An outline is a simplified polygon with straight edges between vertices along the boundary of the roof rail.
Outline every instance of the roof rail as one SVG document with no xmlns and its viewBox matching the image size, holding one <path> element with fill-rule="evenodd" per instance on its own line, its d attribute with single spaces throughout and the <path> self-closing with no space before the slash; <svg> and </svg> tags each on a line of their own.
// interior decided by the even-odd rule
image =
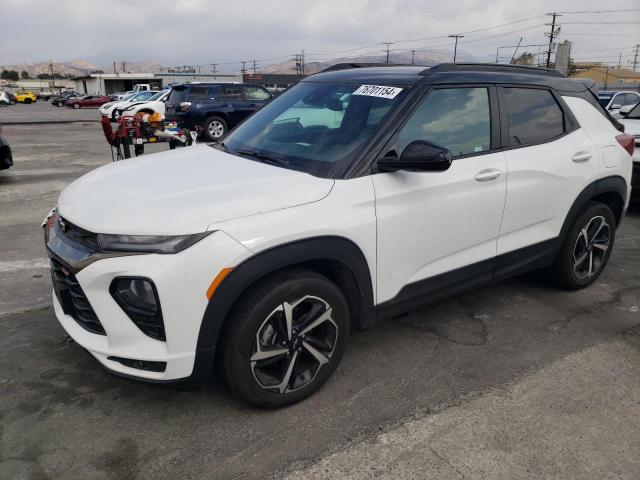
<svg viewBox="0 0 640 480">
<path fill-rule="evenodd" d="M 519 70 L 524 73 L 557 77 L 565 77 L 557 70 L 524 65 L 481 63 L 445 63 L 423 70 L 420 75 L 425 76 L 431 73 L 453 71 L 468 71 L 501 72 L 508 72 L 512 73 Z"/>
<path fill-rule="evenodd" d="M 360 62 L 356 63 L 339 63 L 328 67 L 317 73 L 321 73 L 335 71 L 350 69 L 360 68 L 377 67 L 387 67 L 410 66 L 415 66 L 417 65 L 402 64 L 380 63 L 363 63 Z"/>
</svg>

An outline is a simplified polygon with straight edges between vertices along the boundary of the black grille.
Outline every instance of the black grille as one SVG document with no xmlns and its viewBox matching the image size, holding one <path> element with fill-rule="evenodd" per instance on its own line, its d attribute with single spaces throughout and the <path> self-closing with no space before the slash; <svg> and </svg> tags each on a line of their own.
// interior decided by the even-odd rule
<svg viewBox="0 0 640 480">
<path fill-rule="evenodd" d="M 66 314 L 72 317 L 77 323 L 90 332 L 103 335 L 107 335 L 105 331 L 84 293 L 75 276 L 70 270 L 57 260 L 51 258 L 51 273 L 54 290 L 64 312 Z"/>
<path fill-rule="evenodd" d="M 92 251 L 96 251 L 98 248 L 97 234 L 85 230 L 73 224 L 67 220 L 61 217 L 58 217 L 57 230 L 58 235 L 64 239 L 86 250 Z"/>
</svg>

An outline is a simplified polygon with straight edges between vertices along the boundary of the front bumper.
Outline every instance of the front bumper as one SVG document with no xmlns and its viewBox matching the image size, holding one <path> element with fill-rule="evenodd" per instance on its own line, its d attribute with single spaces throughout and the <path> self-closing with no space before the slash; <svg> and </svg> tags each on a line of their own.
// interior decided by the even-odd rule
<svg viewBox="0 0 640 480">
<path fill-rule="evenodd" d="M 84 323 L 65 312 L 54 290 L 53 299 L 55 313 L 60 323 L 73 340 L 88 351 L 106 368 L 115 374 L 157 383 L 174 382 L 198 379 L 210 373 L 210 364 L 198 371 L 194 368 L 200 327 L 208 302 L 206 292 L 212 281 L 222 269 L 234 266 L 248 256 L 249 250 L 219 230 L 178 254 L 146 254 L 101 258 L 90 263 L 85 256 L 72 249 L 71 245 L 55 236 L 55 227 L 47 226 L 49 230 L 47 249 L 50 257 L 65 266 L 78 284 L 104 330 L 104 335 L 88 329 Z M 122 309 L 108 291 L 114 277 L 135 276 L 148 278 L 155 284 L 160 301 L 167 341 L 157 340 L 148 336 L 139 329 Z M 148 369 L 128 366 L 142 364 L 149 361 L 164 368 Z"/>
</svg>

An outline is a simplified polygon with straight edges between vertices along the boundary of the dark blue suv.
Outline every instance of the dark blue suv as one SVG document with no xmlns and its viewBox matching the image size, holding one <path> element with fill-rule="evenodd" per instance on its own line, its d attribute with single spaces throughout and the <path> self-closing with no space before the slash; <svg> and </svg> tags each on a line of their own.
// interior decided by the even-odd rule
<svg viewBox="0 0 640 480">
<path fill-rule="evenodd" d="M 197 126 L 203 127 L 202 135 L 210 141 L 219 140 L 231 129 L 247 117 L 270 101 L 273 96 L 264 88 L 257 85 L 225 83 L 187 83 L 172 86 L 171 93 L 166 103 L 166 120 L 176 120 L 181 127 L 193 129 Z"/>
</svg>

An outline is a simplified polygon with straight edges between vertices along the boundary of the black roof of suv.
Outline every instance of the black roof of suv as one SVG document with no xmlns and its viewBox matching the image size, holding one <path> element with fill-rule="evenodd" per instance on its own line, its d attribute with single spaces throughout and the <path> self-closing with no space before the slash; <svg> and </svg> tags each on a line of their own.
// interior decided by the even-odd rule
<svg viewBox="0 0 640 480">
<path fill-rule="evenodd" d="M 561 94 L 583 98 L 605 115 L 618 130 L 624 131 L 624 127 L 602 107 L 596 95 L 596 83 L 565 77 L 557 70 L 520 65 L 469 63 L 447 63 L 430 66 L 348 63 L 344 63 L 331 66 L 323 71 L 308 77 L 302 81 L 357 83 L 365 84 L 375 82 L 396 86 L 410 86 L 418 84 L 440 85 L 445 84 L 453 85 L 470 83 L 531 85 L 549 87 Z"/>
</svg>

